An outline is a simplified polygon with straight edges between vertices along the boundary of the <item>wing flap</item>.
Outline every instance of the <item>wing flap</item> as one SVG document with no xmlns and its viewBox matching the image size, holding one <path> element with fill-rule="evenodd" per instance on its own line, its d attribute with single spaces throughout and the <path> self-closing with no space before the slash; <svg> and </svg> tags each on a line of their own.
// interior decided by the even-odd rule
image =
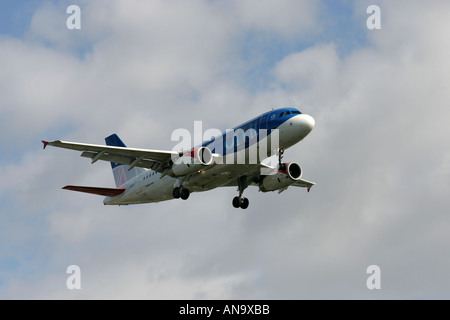
<svg viewBox="0 0 450 320">
<path fill-rule="evenodd" d="M 114 154 L 104 153 L 96 159 L 98 153 L 93 152 L 89 151 L 84 151 L 80 156 L 88 158 L 95 160 L 102 160 L 121 164 L 130 165 L 138 158 L 116 155 Z M 156 171 L 157 165 L 161 164 L 161 162 L 142 158 L 133 166 L 141 167 L 154 170 Z"/>
<path fill-rule="evenodd" d="M 94 187 L 78 186 L 68 185 L 62 188 L 62 189 L 74 191 L 81 192 L 98 195 L 113 197 L 113 196 L 117 196 L 123 193 L 126 189 L 120 188 L 119 189 L 111 188 Z"/>
</svg>

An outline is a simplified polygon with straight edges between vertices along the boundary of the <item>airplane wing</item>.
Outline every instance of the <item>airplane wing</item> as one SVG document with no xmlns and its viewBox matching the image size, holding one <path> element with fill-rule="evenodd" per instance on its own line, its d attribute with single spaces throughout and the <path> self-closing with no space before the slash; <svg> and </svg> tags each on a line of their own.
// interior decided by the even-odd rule
<svg viewBox="0 0 450 320">
<path fill-rule="evenodd" d="M 291 186 L 303 187 L 308 188 L 308 193 L 310 189 L 314 184 L 315 186 L 315 183 L 307 180 L 300 179 L 293 184 Z"/>
<path fill-rule="evenodd" d="M 246 174 L 247 177 L 248 185 L 258 186 L 258 178 L 262 175 L 271 174 L 269 173 L 277 168 L 275 168 L 263 163 L 258 164 L 260 165 L 255 165 L 256 170 L 249 170 L 250 174 Z M 315 183 L 304 179 L 299 179 L 291 185 L 279 190 L 279 194 L 285 190 L 290 186 L 302 187 L 307 188 L 308 193 L 310 191 L 311 187 L 315 185 Z M 221 186 L 223 187 L 234 186 L 238 186 L 237 180 L 234 179 Z"/>
<path fill-rule="evenodd" d="M 291 185 L 290 186 L 302 187 L 307 188 L 308 193 L 309 192 L 312 186 L 316 184 L 315 183 L 307 180 L 301 179 L 299 179 Z M 260 165 L 262 169 L 269 170 L 266 172 L 270 172 L 270 171 L 275 169 L 263 163 L 260 164 Z M 284 191 L 286 189 L 282 189 L 280 192 Z"/>
<path fill-rule="evenodd" d="M 74 150 L 82 152 L 80 156 L 92 159 L 92 163 L 94 163 L 98 160 L 102 160 L 122 164 L 129 165 L 130 169 L 136 166 L 150 169 L 161 172 L 167 167 L 173 156 L 178 156 L 179 154 L 174 151 L 167 151 L 143 149 L 130 148 L 110 146 L 100 145 L 69 142 L 58 140 L 50 142 L 46 141 L 42 141 L 45 149 L 47 145 Z"/>
</svg>

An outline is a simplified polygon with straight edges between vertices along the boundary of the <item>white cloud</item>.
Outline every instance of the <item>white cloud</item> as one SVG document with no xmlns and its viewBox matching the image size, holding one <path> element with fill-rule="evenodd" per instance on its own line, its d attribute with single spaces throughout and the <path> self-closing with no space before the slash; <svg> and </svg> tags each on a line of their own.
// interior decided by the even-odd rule
<svg viewBox="0 0 450 320">
<path fill-rule="evenodd" d="M 418 2 L 381 2 L 382 30 L 367 31 L 368 44 L 344 56 L 338 55 L 334 41 L 320 42 L 281 58 L 268 73 L 273 75 L 267 90 L 251 92 L 241 86 L 251 62 L 242 58 L 242 37 L 246 32 L 274 36 L 290 43 L 303 40 L 321 32 L 316 1 L 284 1 L 276 4 L 249 1 L 231 2 L 184 1 L 82 2 L 82 33 L 61 30 L 55 20 L 66 17 L 58 5 L 46 4 L 37 11 L 25 39 L 0 38 L 1 143 L 15 155 L 0 159 L 5 171 L 0 189 L 2 197 L 2 239 L 20 249 L 3 248 L 0 296 L 42 298 L 310 298 L 447 298 L 448 242 L 448 130 L 445 122 L 448 117 L 449 49 L 444 31 L 448 30 L 444 7 Z M 194 120 L 204 120 L 204 128 L 233 126 L 272 107 L 294 105 L 317 118 L 315 130 L 304 141 L 286 152 L 284 159 L 298 161 L 304 169 L 304 177 L 319 183 L 308 193 L 292 188 L 279 195 L 275 193 L 262 194 L 253 189 L 245 190 L 251 206 L 245 214 L 230 207 L 236 188 L 225 188 L 191 196 L 188 202 L 174 201 L 138 206 L 104 207 L 101 198 L 59 190 L 65 184 L 113 186 L 109 163 L 92 164 L 69 151 L 49 148 L 42 152 L 41 137 L 103 144 L 103 137 L 116 131 L 129 146 L 171 149 L 170 132 L 179 127 L 191 128 Z M 69 264 L 79 264 L 82 270 L 82 290 L 78 293 L 67 291 L 65 270 Z M 370 292 L 365 286 L 367 265 L 379 264 L 382 270 L 382 292 Z M 364 2 L 356 2 L 354 12 L 362 22 L 366 16 Z M 21 264 L 14 272 L 14 263 Z"/>
<path fill-rule="evenodd" d="M 340 86 L 339 79 L 340 72 L 339 65 L 339 59 L 333 44 L 328 44 L 324 45 L 319 45 L 290 55 L 279 62 L 275 69 L 275 75 L 278 83 L 286 86 L 293 91 L 306 92 L 313 90 L 320 92 L 324 91 L 329 92 L 331 96 L 335 96 Z M 317 94 L 316 91 L 310 94 Z"/>
<path fill-rule="evenodd" d="M 234 1 L 236 12 L 242 24 L 246 28 L 255 29 L 259 31 L 263 31 L 276 34 L 277 36 L 289 38 L 297 36 L 305 36 L 316 33 L 319 25 L 317 18 L 320 3 L 316 1 L 304 0 L 300 1 L 296 0 L 284 0 L 275 2 L 271 1 L 248 0 L 242 1 Z"/>
</svg>

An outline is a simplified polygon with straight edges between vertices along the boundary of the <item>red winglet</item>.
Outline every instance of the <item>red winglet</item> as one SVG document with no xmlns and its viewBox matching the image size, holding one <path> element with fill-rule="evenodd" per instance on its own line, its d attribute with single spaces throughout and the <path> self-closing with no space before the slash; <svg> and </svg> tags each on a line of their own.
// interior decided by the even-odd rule
<svg viewBox="0 0 450 320">
<path fill-rule="evenodd" d="M 47 148 L 46 147 L 49 143 L 50 142 L 46 141 L 42 140 L 43 145 L 44 143 L 43 149 Z"/>
</svg>

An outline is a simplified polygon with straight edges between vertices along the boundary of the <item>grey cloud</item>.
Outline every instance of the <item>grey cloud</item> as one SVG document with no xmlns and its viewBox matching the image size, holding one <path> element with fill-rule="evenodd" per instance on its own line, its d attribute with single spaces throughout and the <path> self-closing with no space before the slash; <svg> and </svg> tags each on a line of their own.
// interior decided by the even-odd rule
<svg viewBox="0 0 450 320">
<path fill-rule="evenodd" d="M 2 184 L 2 242 L 12 242 L 19 250 L 2 249 L 1 297 L 62 298 L 289 298 L 448 298 L 448 218 L 449 170 L 448 133 L 448 47 L 444 31 L 449 19 L 431 19 L 444 14 L 440 7 L 419 2 L 382 2 L 382 30 L 367 33 L 368 45 L 341 57 L 332 42 L 314 44 L 304 50 L 287 55 L 275 64 L 267 91 L 251 92 L 240 86 L 247 64 L 236 47 L 244 31 L 254 29 L 283 34 L 289 42 L 304 35 L 291 31 L 293 20 L 266 22 L 271 6 L 250 12 L 251 2 L 229 5 L 197 1 L 190 5 L 180 2 L 154 1 L 137 8 L 125 2 L 96 2 L 85 4 L 86 24 L 96 35 L 88 40 L 91 49 L 79 58 L 63 47 L 44 48 L 32 40 L 2 39 L 0 54 L 5 65 L 0 90 L 6 106 L 0 112 L 11 120 L 1 131 L 3 143 L 29 147 L 35 139 L 38 146 L 5 163 L 7 183 Z M 229 127 L 278 105 L 294 105 L 316 118 L 316 127 L 306 139 L 285 153 L 285 159 L 301 163 L 305 178 L 319 183 L 309 192 L 291 188 L 281 194 L 245 190 L 251 206 L 245 213 L 230 207 L 235 188 L 227 188 L 192 195 L 188 202 L 174 201 L 148 205 L 110 208 L 102 205 L 101 199 L 58 189 L 66 183 L 113 186 L 109 163 L 91 164 L 71 151 L 53 149 L 41 150 L 40 135 L 50 131 L 55 138 L 103 144 L 103 137 L 116 130 L 130 147 L 171 148 L 170 131 L 180 127 L 191 128 L 194 120 L 204 120 L 204 127 Z M 82 291 L 73 293 L 65 288 L 65 267 L 75 263 L 82 267 Z M 378 264 L 382 271 L 382 291 L 370 291 L 365 287 L 367 265 Z M 302 1 L 303 14 L 313 17 L 303 23 L 307 31 L 320 27 L 315 4 Z M 54 8 L 43 7 L 34 20 L 33 29 L 38 31 L 39 15 L 51 15 Z M 288 12 L 275 8 L 289 17 L 300 10 L 287 0 Z M 38 36 L 61 42 L 51 28 Z M 364 3 L 356 2 L 353 10 L 365 16 Z M 22 266 L 14 271 L 12 259 L 17 258 Z M 17 211 L 16 216 L 4 214 L 9 207 Z M 71 129 L 57 126 L 70 120 Z M 410 21 L 415 16 L 422 18 L 416 25 Z"/>
</svg>

